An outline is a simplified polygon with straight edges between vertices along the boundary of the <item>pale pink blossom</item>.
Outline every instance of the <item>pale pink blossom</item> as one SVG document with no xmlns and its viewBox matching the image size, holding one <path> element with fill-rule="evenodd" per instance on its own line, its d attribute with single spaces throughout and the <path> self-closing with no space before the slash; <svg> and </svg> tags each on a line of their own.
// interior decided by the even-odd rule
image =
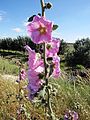
<svg viewBox="0 0 90 120">
<path fill-rule="evenodd" d="M 39 90 L 44 82 L 42 82 L 44 81 L 39 78 L 39 73 L 35 71 L 29 70 L 28 71 L 28 76 L 29 82 L 27 87 L 29 91 L 29 96 L 28 94 L 30 100 L 31 99 L 32 100 L 35 96 L 35 95 Z"/>
<path fill-rule="evenodd" d="M 60 70 L 60 57 L 56 56 L 54 56 L 52 61 L 53 63 L 53 71 L 52 76 L 56 78 L 60 76 L 61 71 Z"/>
<path fill-rule="evenodd" d="M 58 51 L 59 51 L 60 43 L 60 39 L 58 38 L 52 38 L 52 41 L 48 43 L 47 43 L 46 47 L 46 51 L 47 57 L 52 57 L 56 55 L 57 55 Z"/>
<path fill-rule="evenodd" d="M 34 43 L 39 44 L 45 42 L 50 42 L 52 38 L 51 36 L 52 30 L 52 26 L 53 26 L 51 21 L 46 20 L 46 18 L 39 16 L 35 16 L 33 19 L 33 21 L 27 25 L 27 27 L 28 33 Z"/>
<path fill-rule="evenodd" d="M 33 72 L 33 70 L 40 73 L 41 72 L 44 70 L 44 63 L 42 59 L 40 58 L 42 57 L 37 57 L 37 53 L 33 50 L 27 45 L 25 47 L 28 52 L 29 57 L 28 58 L 28 62 L 29 70 L 30 68 Z"/>
<path fill-rule="evenodd" d="M 38 53 L 34 53 L 36 52 L 29 47 L 30 46 L 25 46 L 25 47 L 28 51 L 29 56 L 28 63 L 29 67 L 28 72 L 28 86 L 27 86 L 29 93 L 29 98 L 32 99 L 33 99 L 35 94 L 37 93 L 40 88 L 42 84 L 42 80 L 39 78 L 39 74 L 43 72 L 44 70 L 44 65 L 43 60 L 39 57 L 38 59 L 37 54 Z"/>
<path fill-rule="evenodd" d="M 35 61 L 36 57 L 36 52 L 33 50 L 27 45 L 26 44 L 25 48 L 28 52 L 28 62 L 29 68 L 31 68 Z"/>
</svg>

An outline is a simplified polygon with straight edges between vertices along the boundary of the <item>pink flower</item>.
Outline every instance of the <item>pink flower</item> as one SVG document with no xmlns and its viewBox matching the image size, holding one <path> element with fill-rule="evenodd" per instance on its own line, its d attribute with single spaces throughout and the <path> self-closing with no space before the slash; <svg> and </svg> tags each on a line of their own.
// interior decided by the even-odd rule
<svg viewBox="0 0 90 120">
<path fill-rule="evenodd" d="M 74 120 L 78 120 L 79 116 L 78 118 L 78 113 L 74 111 L 69 110 L 69 111 L 66 112 L 64 116 L 64 120 L 69 120 L 70 119 Z"/>
<path fill-rule="evenodd" d="M 41 82 L 43 82 L 39 79 L 35 80 L 29 84 L 28 85 L 28 86 L 31 91 L 31 93 L 35 93 L 38 92 L 38 91 L 41 86 Z"/>
<path fill-rule="evenodd" d="M 53 57 L 53 61 L 52 61 L 54 66 L 52 67 L 54 67 L 53 71 L 52 76 L 56 78 L 59 77 L 61 72 L 60 71 L 60 57 L 56 56 Z"/>
<path fill-rule="evenodd" d="M 30 70 L 35 71 L 39 73 L 43 71 L 44 69 L 44 65 L 43 60 L 39 57 L 38 59 L 37 55 L 34 50 L 33 50 L 27 45 L 25 46 L 26 50 L 28 50 L 29 57 L 28 61 L 29 69 L 32 69 Z"/>
<path fill-rule="evenodd" d="M 42 84 L 42 80 L 39 78 L 39 74 L 43 72 L 44 70 L 44 65 L 43 60 L 39 57 L 37 57 L 37 52 L 36 54 L 34 50 L 32 50 L 28 45 L 24 47 L 28 50 L 29 58 L 28 63 L 29 67 L 28 74 L 28 88 L 27 86 L 29 93 L 29 98 L 32 99 L 33 99 L 35 95 L 38 91 L 40 88 Z"/>
<path fill-rule="evenodd" d="M 52 37 L 51 38 L 52 28 L 53 25 L 51 24 L 53 23 L 47 20 L 43 17 L 37 16 L 36 15 L 33 19 L 33 21 L 27 25 L 28 32 L 30 37 L 31 37 L 33 42 L 37 44 L 39 44 L 45 42 L 50 42 Z"/>
<path fill-rule="evenodd" d="M 39 74 L 43 72 L 44 69 L 38 69 L 40 70 L 32 69 L 34 70 L 30 69 L 28 71 L 28 78 L 29 82 L 28 85 L 30 89 L 30 91 L 31 91 L 36 93 L 38 91 L 42 84 L 42 80 L 39 78 Z"/>
<path fill-rule="evenodd" d="M 35 95 L 39 90 L 41 87 L 43 83 L 43 80 L 39 79 L 39 75 L 36 71 L 28 70 L 28 78 L 29 80 L 28 87 L 27 87 L 29 91 L 29 98 L 30 100 L 34 99 Z"/>
<path fill-rule="evenodd" d="M 21 69 L 20 74 L 20 80 L 24 80 L 26 77 L 26 73 L 25 69 Z"/>
<path fill-rule="evenodd" d="M 28 62 L 29 68 L 31 68 L 34 63 L 36 58 L 36 54 L 34 50 L 33 50 L 27 45 L 26 44 L 25 48 L 28 52 L 29 57 L 27 58 L 29 59 Z"/>
<path fill-rule="evenodd" d="M 70 114 L 73 119 L 74 120 L 78 120 L 78 113 L 74 111 L 70 111 L 72 112 Z"/>
<path fill-rule="evenodd" d="M 48 43 L 47 44 L 46 49 L 47 47 L 46 51 L 47 57 L 52 57 L 56 55 L 57 55 L 58 51 L 59 51 L 60 43 L 60 39 L 56 38 L 52 38 L 52 41 Z"/>
<path fill-rule="evenodd" d="M 28 61 L 29 69 L 32 69 L 32 71 L 35 70 L 40 73 L 41 72 L 44 70 L 44 65 L 43 60 L 39 57 L 37 55 L 35 51 L 31 49 L 27 44 L 25 47 L 28 52 L 29 56 L 28 59 L 29 57 Z"/>
</svg>

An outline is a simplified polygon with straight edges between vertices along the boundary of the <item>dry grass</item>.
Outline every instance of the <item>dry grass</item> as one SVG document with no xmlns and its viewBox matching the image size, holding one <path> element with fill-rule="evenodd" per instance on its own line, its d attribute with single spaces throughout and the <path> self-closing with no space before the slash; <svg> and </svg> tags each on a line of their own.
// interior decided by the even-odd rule
<svg viewBox="0 0 90 120">
<path fill-rule="evenodd" d="M 80 120 L 90 120 L 90 89 L 89 85 L 81 84 L 80 83 L 74 88 L 73 84 L 66 80 L 66 81 L 62 79 L 58 79 L 60 80 L 51 80 L 51 84 L 53 84 L 53 87 L 58 89 L 58 92 L 56 96 L 57 97 L 53 97 L 53 109 L 56 114 L 56 116 L 59 118 L 64 116 L 65 110 L 69 109 L 74 110 L 77 112 L 78 112 Z M 1 75 L 0 78 L 0 120 L 14 120 L 14 118 L 17 118 L 16 115 L 17 108 L 19 107 L 18 101 L 16 100 L 16 96 L 18 92 L 18 84 L 14 81 L 7 79 L 9 80 L 4 80 Z M 34 108 L 32 103 L 25 98 L 24 97 L 22 103 L 25 104 L 27 112 L 28 114 L 29 112 L 33 119 L 37 118 L 37 120 L 44 120 L 44 112 L 42 107 L 36 107 Z M 21 88 L 22 87 L 27 83 L 23 81 L 21 84 Z M 22 120 L 29 120 L 25 118 L 24 117 L 24 116 L 23 115 Z"/>
</svg>

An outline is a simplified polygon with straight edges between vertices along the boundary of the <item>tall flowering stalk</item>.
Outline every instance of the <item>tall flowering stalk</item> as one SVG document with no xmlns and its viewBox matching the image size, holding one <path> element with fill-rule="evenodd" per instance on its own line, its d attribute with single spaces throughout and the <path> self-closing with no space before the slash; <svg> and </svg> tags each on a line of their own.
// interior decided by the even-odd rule
<svg viewBox="0 0 90 120">
<path fill-rule="evenodd" d="M 19 105 L 17 111 L 17 120 L 21 120 L 22 118 L 22 108 L 20 107 L 24 106 L 22 104 L 23 97 L 22 96 L 21 89 L 22 91 L 21 85 L 22 84 L 20 84 L 22 80 L 25 80 L 26 76 L 26 71 L 25 73 L 24 65 L 19 62 L 17 62 L 18 68 L 19 66 L 19 71 L 18 80 L 15 81 L 18 83 L 18 94 L 16 96 L 17 101 L 18 99 L 18 103 Z"/>
<path fill-rule="evenodd" d="M 57 54 L 59 50 L 60 42 L 60 40 L 52 37 L 53 23 L 45 18 L 45 9 L 52 7 L 50 3 L 44 3 L 44 0 L 40 0 L 41 4 L 42 12 L 42 16 L 36 15 L 38 16 L 34 16 L 32 21 L 27 25 L 27 29 L 32 41 L 36 44 L 38 44 L 42 46 L 39 51 L 38 56 L 37 55 L 37 54 L 34 49 L 33 51 L 27 44 L 25 47 L 28 52 L 29 56 L 28 64 L 29 68 L 28 73 L 28 81 L 29 79 L 28 86 L 29 96 L 30 100 L 33 100 L 38 93 L 39 95 L 39 92 L 44 90 L 45 93 L 44 94 L 42 100 L 44 102 L 46 111 L 48 116 L 50 120 L 54 120 L 56 119 L 52 109 L 51 102 L 51 96 L 49 82 L 49 77 L 51 76 L 56 78 L 59 77 L 60 73 L 60 59 Z"/>
<path fill-rule="evenodd" d="M 47 72 L 47 67 L 46 54 L 46 43 L 44 43 L 44 61 L 45 73 L 45 77 L 46 85 L 47 99 L 48 113 L 51 120 L 55 120 L 55 117 L 52 110 L 50 98 L 50 92 L 48 87 L 48 83 Z M 44 9 L 45 5 L 44 0 L 41 0 L 41 4 L 42 12 L 42 16 L 45 17 L 45 7 Z"/>
</svg>

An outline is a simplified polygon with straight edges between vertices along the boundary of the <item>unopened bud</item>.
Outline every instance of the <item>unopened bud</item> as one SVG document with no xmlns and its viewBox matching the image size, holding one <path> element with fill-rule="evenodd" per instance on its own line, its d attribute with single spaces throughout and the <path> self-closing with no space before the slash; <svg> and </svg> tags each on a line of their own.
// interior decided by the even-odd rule
<svg viewBox="0 0 90 120">
<path fill-rule="evenodd" d="M 50 2 L 45 4 L 47 5 L 46 6 L 45 5 L 46 9 L 51 9 L 52 5 Z"/>
<path fill-rule="evenodd" d="M 42 16 L 40 15 L 42 14 L 38 13 L 39 16 Z"/>
<path fill-rule="evenodd" d="M 39 79 L 43 79 L 44 75 L 44 73 L 41 73 L 37 76 L 39 76 Z"/>
</svg>

